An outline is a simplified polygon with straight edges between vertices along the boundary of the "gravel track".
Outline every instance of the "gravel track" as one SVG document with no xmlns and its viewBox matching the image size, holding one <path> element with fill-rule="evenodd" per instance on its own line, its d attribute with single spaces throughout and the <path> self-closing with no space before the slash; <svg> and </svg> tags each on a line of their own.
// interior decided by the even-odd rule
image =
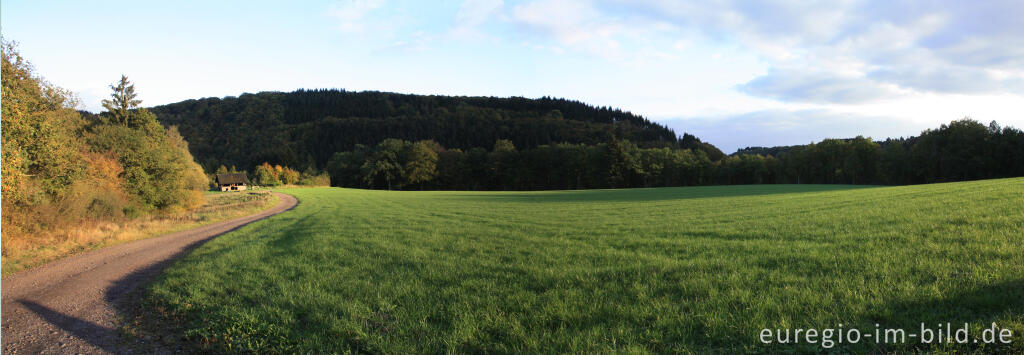
<svg viewBox="0 0 1024 355">
<path fill-rule="evenodd" d="M 2 348 L 4 354 L 74 354 L 154 352 L 171 352 L 154 349 L 141 350 L 125 345 L 119 327 L 121 308 L 133 291 L 159 274 L 173 261 L 208 240 L 257 220 L 269 217 L 290 209 L 298 204 L 295 197 L 281 193 L 273 193 L 281 199 L 276 206 L 256 214 L 192 229 L 79 254 L 33 269 L 11 275 L 2 279 Z"/>
</svg>

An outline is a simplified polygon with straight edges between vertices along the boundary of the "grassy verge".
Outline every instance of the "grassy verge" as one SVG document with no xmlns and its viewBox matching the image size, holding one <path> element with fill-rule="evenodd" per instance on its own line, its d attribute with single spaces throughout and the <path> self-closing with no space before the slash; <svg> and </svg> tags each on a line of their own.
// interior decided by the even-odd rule
<svg viewBox="0 0 1024 355">
<path fill-rule="evenodd" d="M 841 343 L 830 349 L 846 352 L 924 351 L 1021 353 L 1024 346 L 1024 178 L 957 183 L 894 187 L 808 186 L 736 186 L 589 191 L 507 192 L 390 192 L 329 188 L 288 190 L 302 201 L 296 209 L 252 224 L 207 243 L 168 269 L 147 291 L 147 307 L 178 326 L 185 338 L 210 350 L 299 353 L 377 352 L 382 353 L 602 353 L 813 352 L 825 350 L 820 344 L 761 344 L 761 329 L 856 328 L 868 334 L 878 325 L 917 333 L 921 325 L 968 324 L 973 338 L 994 323 L 1013 332 L 1012 344 L 929 345 L 910 338 L 905 344 Z"/>
<path fill-rule="evenodd" d="M 120 222 L 88 222 L 75 227 L 52 232 L 54 242 L 38 247 L 19 251 L 3 258 L 2 273 L 6 275 L 21 271 L 81 252 L 189 229 L 200 226 L 251 214 L 276 205 L 279 199 L 271 194 L 256 193 L 205 192 L 204 197 L 206 202 L 196 209 L 178 213 L 153 215 Z"/>
</svg>

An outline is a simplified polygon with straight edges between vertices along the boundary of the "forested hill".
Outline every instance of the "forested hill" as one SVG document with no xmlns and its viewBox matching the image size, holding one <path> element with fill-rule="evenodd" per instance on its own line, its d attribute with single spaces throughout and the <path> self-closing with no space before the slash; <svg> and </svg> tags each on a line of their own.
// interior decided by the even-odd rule
<svg viewBox="0 0 1024 355">
<path fill-rule="evenodd" d="M 224 165 L 247 169 L 264 162 L 300 167 L 322 168 L 335 152 L 351 150 L 358 144 L 373 145 L 389 137 L 413 141 L 431 139 L 448 148 L 470 149 L 476 147 L 492 147 L 498 139 L 509 139 L 518 147 L 527 149 L 547 144 L 562 143 L 599 144 L 613 135 L 631 141 L 642 147 L 677 147 L 680 143 L 675 132 L 666 127 L 631 113 L 605 107 L 595 107 L 576 101 L 551 98 L 530 99 L 520 98 L 430 96 L 375 92 L 355 92 L 340 90 L 301 90 L 290 93 L 265 92 L 234 97 L 191 100 L 151 108 L 164 125 L 177 125 L 181 133 L 190 143 L 191 150 L 199 162 L 209 169 Z M 701 149 L 717 150 L 705 142 Z"/>
</svg>

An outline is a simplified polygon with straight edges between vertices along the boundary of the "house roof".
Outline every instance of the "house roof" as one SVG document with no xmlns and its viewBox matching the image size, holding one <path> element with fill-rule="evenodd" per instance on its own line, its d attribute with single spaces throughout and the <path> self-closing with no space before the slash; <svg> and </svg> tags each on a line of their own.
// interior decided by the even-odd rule
<svg viewBox="0 0 1024 355">
<path fill-rule="evenodd" d="M 245 173 L 230 173 L 228 174 L 218 174 L 216 176 L 218 184 L 249 184 L 249 180 Z"/>
</svg>

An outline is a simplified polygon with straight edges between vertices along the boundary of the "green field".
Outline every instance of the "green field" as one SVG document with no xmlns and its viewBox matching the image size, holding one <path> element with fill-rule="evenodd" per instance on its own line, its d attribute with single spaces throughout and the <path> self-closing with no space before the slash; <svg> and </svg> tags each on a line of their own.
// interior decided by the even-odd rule
<svg viewBox="0 0 1024 355">
<path fill-rule="evenodd" d="M 147 292 L 147 304 L 178 323 L 189 339 L 220 350 L 271 352 L 502 353 L 627 352 L 746 352 L 822 350 L 819 344 L 761 344 L 757 338 L 762 328 L 860 328 L 866 333 L 880 326 L 917 332 L 921 324 L 970 323 L 972 338 L 992 322 L 1014 331 L 1011 345 L 970 344 L 967 349 L 1006 352 L 1024 350 L 1024 178 L 896 187 L 805 185 L 763 185 L 614 190 L 523 192 L 394 192 L 327 188 L 286 190 L 301 200 L 294 210 L 214 239 L 171 267 Z M 947 345 L 881 345 L 863 340 L 856 345 L 838 344 L 831 350 L 959 350 Z"/>
</svg>

